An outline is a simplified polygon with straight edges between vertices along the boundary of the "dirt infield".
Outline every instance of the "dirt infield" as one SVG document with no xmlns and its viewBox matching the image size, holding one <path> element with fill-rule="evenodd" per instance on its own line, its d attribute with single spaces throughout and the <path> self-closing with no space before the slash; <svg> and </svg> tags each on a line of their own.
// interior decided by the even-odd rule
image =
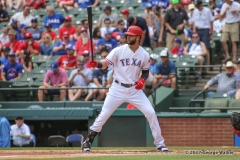
<svg viewBox="0 0 240 160">
<path fill-rule="evenodd" d="M 14 159 L 18 158 L 25 159 L 31 159 L 52 158 L 66 158 L 83 157 L 87 157 L 92 156 L 92 157 L 112 155 L 133 155 L 160 154 L 190 154 L 191 151 L 185 150 L 172 150 L 166 153 L 160 152 L 158 152 L 154 150 L 93 150 L 90 152 L 83 152 L 80 150 L 4 150 L 0 151 L 0 159 Z M 206 153 L 211 154 L 222 154 L 223 152 L 224 151 L 214 150 L 207 150 L 203 151 L 200 150 L 196 151 L 196 154 L 202 154 Z M 238 150 L 223 150 L 226 152 L 223 154 L 235 154 L 240 155 L 240 151 Z"/>
</svg>

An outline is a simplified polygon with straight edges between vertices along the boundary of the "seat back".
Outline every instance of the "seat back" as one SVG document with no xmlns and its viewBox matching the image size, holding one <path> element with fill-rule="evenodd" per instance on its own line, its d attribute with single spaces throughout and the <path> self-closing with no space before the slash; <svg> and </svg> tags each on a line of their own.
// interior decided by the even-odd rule
<svg viewBox="0 0 240 160">
<path fill-rule="evenodd" d="M 53 135 L 49 137 L 48 140 L 48 146 L 52 147 L 50 146 L 57 146 L 55 147 L 63 146 L 61 147 L 66 146 L 67 142 L 66 144 L 66 140 L 65 137 L 64 137 L 60 135 Z"/>
<path fill-rule="evenodd" d="M 235 108 L 237 109 L 230 109 L 226 112 L 230 113 L 235 112 L 240 112 L 240 100 L 238 99 L 231 99 L 229 102 L 229 103 L 228 107 Z"/>
<path fill-rule="evenodd" d="M 214 107 L 223 108 L 228 107 L 228 99 L 217 99 L 219 100 L 213 99 L 206 99 L 205 103 L 204 108 L 209 108 Z M 213 112 L 215 113 L 226 112 L 226 109 L 221 109 L 223 110 L 219 109 L 215 109 L 211 110 L 206 110 L 201 113 L 213 113 Z"/>
<path fill-rule="evenodd" d="M 66 142 L 69 143 L 77 143 L 81 145 L 82 145 L 84 139 L 83 135 L 79 134 L 72 134 L 68 136 L 67 135 Z"/>
</svg>

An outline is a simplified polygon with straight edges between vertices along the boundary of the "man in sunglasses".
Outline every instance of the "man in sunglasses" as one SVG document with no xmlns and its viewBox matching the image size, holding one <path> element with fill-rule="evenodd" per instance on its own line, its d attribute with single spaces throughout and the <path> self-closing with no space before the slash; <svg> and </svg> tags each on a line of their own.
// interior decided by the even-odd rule
<svg viewBox="0 0 240 160">
<path fill-rule="evenodd" d="M 60 67 L 65 69 L 66 70 L 71 70 L 76 68 L 77 64 L 77 58 L 78 57 L 74 56 L 74 54 L 76 50 L 75 46 L 70 44 L 71 45 L 67 46 L 67 50 L 68 54 L 66 55 L 62 55 L 57 61 Z"/>
<path fill-rule="evenodd" d="M 226 72 L 224 73 L 220 73 L 214 77 L 210 79 L 204 87 L 204 90 L 210 89 L 208 88 L 213 85 L 218 84 L 216 92 L 209 92 L 207 96 L 210 97 L 217 92 L 217 93 L 221 93 L 229 95 L 230 97 L 234 97 L 238 87 L 238 81 L 237 76 L 233 73 L 235 72 L 234 65 L 231 61 L 228 61 L 226 64 Z"/>
<path fill-rule="evenodd" d="M 83 56 L 79 56 L 77 60 L 77 68 L 72 71 L 70 75 L 69 82 L 73 89 L 69 89 L 68 92 L 68 96 L 70 101 L 73 101 L 78 99 L 83 95 L 87 94 L 87 89 L 86 89 L 88 85 L 92 80 L 92 71 L 89 69 L 85 67 L 85 63 L 84 58 Z M 85 87 L 85 89 L 82 88 Z"/>
</svg>

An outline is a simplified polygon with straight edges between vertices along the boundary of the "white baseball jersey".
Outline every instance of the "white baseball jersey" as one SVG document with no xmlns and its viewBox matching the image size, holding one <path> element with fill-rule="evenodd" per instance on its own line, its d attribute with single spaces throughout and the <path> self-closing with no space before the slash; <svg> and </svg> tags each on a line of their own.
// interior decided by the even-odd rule
<svg viewBox="0 0 240 160">
<path fill-rule="evenodd" d="M 150 66 L 150 57 L 148 53 L 140 46 L 139 47 L 136 51 L 135 53 L 129 48 L 128 43 L 124 45 L 116 48 L 112 50 L 106 58 L 105 60 L 106 60 L 107 65 L 113 65 L 114 69 L 114 73 L 113 78 L 123 83 L 128 84 L 133 84 L 137 81 L 139 80 L 139 76 L 141 71 L 144 70 L 149 70 Z"/>
</svg>

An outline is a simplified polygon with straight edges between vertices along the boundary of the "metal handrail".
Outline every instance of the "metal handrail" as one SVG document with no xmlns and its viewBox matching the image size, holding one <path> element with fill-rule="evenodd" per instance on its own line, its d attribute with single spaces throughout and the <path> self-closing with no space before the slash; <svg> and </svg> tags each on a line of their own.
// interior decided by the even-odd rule
<svg viewBox="0 0 240 160">
<path fill-rule="evenodd" d="M 99 88 L 93 87 L 80 87 L 82 88 L 78 87 L 67 87 L 63 88 L 59 87 L 60 88 L 55 87 L 49 88 L 38 88 L 34 87 L 36 88 L 31 87 L 25 88 L 18 88 L 11 87 L 7 88 L 0 88 L 0 91 L 16 91 L 31 90 L 59 90 L 74 89 L 110 89 L 106 87 L 97 87 Z"/>
</svg>

